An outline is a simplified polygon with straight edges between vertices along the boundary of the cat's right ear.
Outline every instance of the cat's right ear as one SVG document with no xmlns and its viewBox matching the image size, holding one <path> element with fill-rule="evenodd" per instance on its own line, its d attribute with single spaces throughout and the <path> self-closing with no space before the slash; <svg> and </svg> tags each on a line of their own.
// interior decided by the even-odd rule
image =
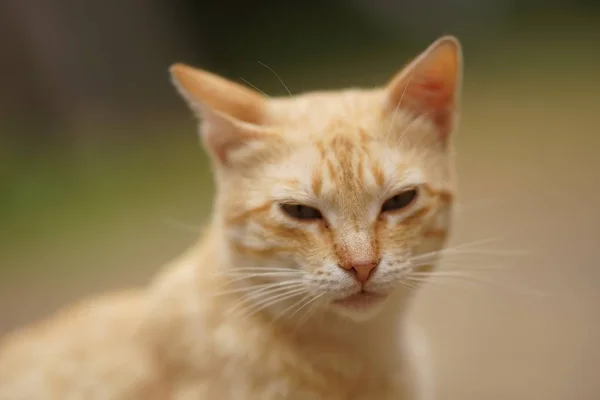
<svg viewBox="0 0 600 400">
<path fill-rule="evenodd" d="M 194 113 L 202 120 L 202 140 L 208 151 L 222 164 L 227 165 L 232 157 L 231 153 L 258 139 L 265 134 L 265 129 L 261 125 L 264 119 L 264 113 L 266 106 L 266 98 L 257 92 L 211 73 L 182 64 L 174 64 L 169 68 L 173 82 Z"/>
<path fill-rule="evenodd" d="M 387 99 L 386 110 L 392 114 L 399 108 L 412 112 L 415 117 L 425 117 L 431 120 L 439 131 L 440 137 L 445 142 L 453 130 L 456 123 L 457 110 L 460 96 L 462 76 L 462 52 L 460 42 L 454 36 L 443 36 L 434 42 L 390 81 L 387 86 Z"/>
</svg>

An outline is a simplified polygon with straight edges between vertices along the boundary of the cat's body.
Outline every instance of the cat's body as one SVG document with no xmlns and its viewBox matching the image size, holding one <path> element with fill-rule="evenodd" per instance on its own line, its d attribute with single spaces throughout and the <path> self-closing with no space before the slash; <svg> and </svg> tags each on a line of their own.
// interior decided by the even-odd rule
<svg viewBox="0 0 600 400">
<path fill-rule="evenodd" d="M 338 342 L 336 332 L 297 332 L 292 336 L 284 329 L 260 319 L 225 318 L 217 313 L 223 307 L 211 307 L 212 298 L 200 296 L 194 298 L 188 295 L 201 286 L 193 266 L 211 250 L 201 248 L 172 267 L 147 292 L 132 291 L 95 298 L 66 309 L 52 319 L 9 339 L 0 355 L 0 400 L 48 399 L 125 400 L 283 399 L 354 399 L 358 400 L 412 398 L 408 394 L 418 390 L 421 377 L 415 372 L 411 353 L 390 352 L 390 347 L 399 350 L 403 343 L 400 321 L 383 320 L 386 337 L 365 338 L 362 333 L 345 330 L 346 343 Z M 399 361 L 398 354 L 405 354 L 406 360 Z"/>
<path fill-rule="evenodd" d="M 430 399 L 432 389 L 421 337 L 414 338 L 404 316 L 416 282 L 409 277 L 433 266 L 448 234 L 453 190 L 452 159 L 447 138 L 453 128 L 456 98 L 460 76 L 460 48 L 454 38 L 441 38 L 384 89 L 312 93 L 285 99 L 266 99 L 218 77 L 180 65 L 171 69 L 181 92 L 204 118 L 203 139 L 215 162 L 218 190 L 213 221 L 201 242 L 165 269 L 147 288 L 92 300 L 63 311 L 44 323 L 13 334 L 0 345 L 0 400 L 67 399 L 113 400 L 296 399 L 358 400 L 375 399 Z"/>
</svg>

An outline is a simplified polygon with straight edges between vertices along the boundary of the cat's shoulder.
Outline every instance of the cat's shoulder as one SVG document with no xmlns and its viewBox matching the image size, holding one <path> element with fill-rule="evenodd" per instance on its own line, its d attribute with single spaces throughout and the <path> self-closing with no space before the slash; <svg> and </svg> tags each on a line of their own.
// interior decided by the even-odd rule
<svg viewBox="0 0 600 400">
<path fill-rule="evenodd" d="M 39 322 L 24 327 L 6 335 L 0 342 L 0 355 L 4 355 L 14 349 L 31 346 L 36 342 L 68 337 L 72 338 L 79 333 L 88 333 L 96 331 L 96 336 L 113 328 L 122 327 L 123 320 L 131 320 L 132 316 L 139 315 L 142 307 L 143 297 L 142 293 L 134 290 L 106 294 L 82 300 L 70 306 L 60 309 L 54 314 Z"/>
<path fill-rule="evenodd" d="M 54 315 L 41 322 L 24 328 L 8 335 L 0 341 L 0 399 L 9 398 L 28 398 L 37 399 L 39 394 L 59 392 L 61 387 L 78 388 L 84 393 L 100 382 L 110 380 L 112 388 L 107 386 L 106 390 L 118 390 L 119 381 L 125 386 L 133 375 L 137 376 L 140 382 L 145 381 L 144 377 L 154 374 L 149 352 L 145 350 L 140 340 L 145 304 L 144 293 L 133 290 L 106 295 L 82 301 L 70 307 L 60 310 Z M 76 375 L 78 383 L 72 382 Z"/>
</svg>

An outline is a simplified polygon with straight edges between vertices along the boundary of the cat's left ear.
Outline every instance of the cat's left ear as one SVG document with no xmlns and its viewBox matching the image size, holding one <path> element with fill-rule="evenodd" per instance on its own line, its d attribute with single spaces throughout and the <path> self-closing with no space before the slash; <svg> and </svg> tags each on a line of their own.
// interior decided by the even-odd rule
<svg viewBox="0 0 600 400">
<path fill-rule="evenodd" d="M 173 82 L 190 107 L 202 122 L 201 132 L 202 140 L 209 153 L 222 165 L 237 165 L 251 154 L 257 154 L 256 150 L 264 148 L 264 140 L 268 135 L 268 130 L 263 126 L 266 103 L 266 97 L 251 89 L 206 71 L 182 64 L 176 64 L 170 67 Z"/>
<path fill-rule="evenodd" d="M 386 107 L 389 112 L 394 112 L 398 109 L 407 110 L 417 117 L 429 118 L 434 123 L 441 137 L 445 141 L 451 133 L 455 126 L 462 81 L 462 50 L 459 42 L 454 36 L 445 36 L 438 39 L 391 80 L 387 87 L 387 98 Z"/>
</svg>

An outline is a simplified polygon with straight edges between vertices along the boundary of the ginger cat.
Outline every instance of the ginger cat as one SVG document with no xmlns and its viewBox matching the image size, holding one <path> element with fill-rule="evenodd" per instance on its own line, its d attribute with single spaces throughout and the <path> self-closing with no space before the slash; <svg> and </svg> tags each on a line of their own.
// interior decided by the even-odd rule
<svg viewBox="0 0 600 400">
<path fill-rule="evenodd" d="M 418 284 L 410 275 L 434 267 L 448 235 L 454 190 L 453 163 L 450 138 L 455 126 L 461 82 L 462 58 L 459 42 L 448 35 L 437 40 L 382 88 L 309 93 L 285 98 L 270 98 L 215 75 L 180 64 L 171 67 L 172 79 L 201 121 L 202 142 L 212 158 L 218 188 L 213 219 L 200 243 L 165 269 L 147 288 L 99 297 L 64 310 L 47 321 L 6 336 L 0 348 L 0 400 L 142 400 L 285 399 L 320 400 L 429 399 L 433 397 L 431 378 L 420 335 L 414 335 L 404 316 Z"/>
</svg>

